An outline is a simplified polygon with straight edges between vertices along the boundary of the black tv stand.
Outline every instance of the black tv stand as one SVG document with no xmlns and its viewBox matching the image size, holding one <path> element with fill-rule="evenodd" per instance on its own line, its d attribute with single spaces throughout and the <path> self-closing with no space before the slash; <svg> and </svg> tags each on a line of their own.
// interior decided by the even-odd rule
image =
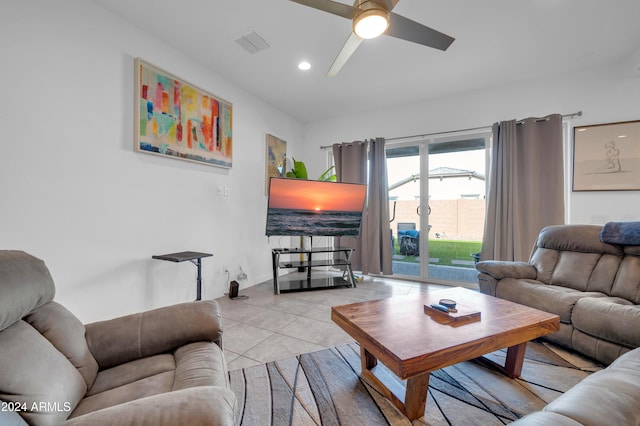
<svg viewBox="0 0 640 426">
<path fill-rule="evenodd" d="M 353 250 L 352 248 L 328 248 L 278 248 L 272 249 L 273 278 L 274 288 L 274 294 L 292 292 L 316 290 L 340 287 L 356 287 L 351 266 L 350 260 Z M 342 276 L 318 278 L 312 277 L 312 267 L 319 267 L 321 266 L 344 266 L 346 270 Z M 303 279 L 281 279 L 279 276 L 279 269 L 299 269 L 306 270 L 306 277 Z M 303 260 L 294 260 L 290 258 L 281 261 L 281 255 L 302 255 L 306 258 Z M 327 259 L 313 259 L 313 255 L 320 253 L 332 253 L 334 255 Z M 334 256 L 337 252 L 339 256 Z"/>
</svg>

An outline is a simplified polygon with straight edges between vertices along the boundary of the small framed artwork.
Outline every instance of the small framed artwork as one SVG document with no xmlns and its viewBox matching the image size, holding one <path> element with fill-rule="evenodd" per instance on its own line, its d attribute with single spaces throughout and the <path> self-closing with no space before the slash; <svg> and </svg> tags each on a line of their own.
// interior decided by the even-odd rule
<svg viewBox="0 0 640 426">
<path fill-rule="evenodd" d="M 640 121 L 621 122 L 575 127 L 573 137 L 573 191 L 605 191 L 640 190 Z"/>
<path fill-rule="evenodd" d="M 286 173 L 286 163 L 287 159 L 286 154 L 286 141 L 269 134 L 266 134 L 266 163 L 265 167 L 266 173 L 265 190 L 265 194 L 268 194 L 268 188 L 271 177 L 284 177 Z"/>
<path fill-rule="evenodd" d="M 135 151 L 227 168 L 232 166 L 233 143 L 232 128 L 232 104 L 201 89 L 137 57 L 135 61 L 135 124 L 134 147 Z"/>
</svg>

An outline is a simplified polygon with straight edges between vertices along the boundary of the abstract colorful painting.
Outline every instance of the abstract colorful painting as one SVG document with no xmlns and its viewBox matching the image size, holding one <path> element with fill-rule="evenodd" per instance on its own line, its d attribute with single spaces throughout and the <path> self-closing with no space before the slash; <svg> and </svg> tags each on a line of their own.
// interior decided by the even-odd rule
<svg viewBox="0 0 640 426">
<path fill-rule="evenodd" d="M 138 58 L 135 62 L 136 74 L 136 111 L 135 151 L 165 156 L 227 168 L 232 167 L 232 104 L 190 84 Z"/>
</svg>

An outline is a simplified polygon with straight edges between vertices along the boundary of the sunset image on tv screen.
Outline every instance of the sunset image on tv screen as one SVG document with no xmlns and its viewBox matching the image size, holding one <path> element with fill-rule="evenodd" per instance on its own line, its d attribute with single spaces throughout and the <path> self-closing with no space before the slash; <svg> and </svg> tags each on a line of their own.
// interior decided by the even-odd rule
<svg viewBox="0 0 640 426">
<path fill-rule="evenodd" d="M 266 235 L 335 236 L 355 236 L 359 234 L 362 212 L 366 195 L 366 185 L 356 184 L 281 178 L 272 178 L 270 183 Z"/>
</svg>

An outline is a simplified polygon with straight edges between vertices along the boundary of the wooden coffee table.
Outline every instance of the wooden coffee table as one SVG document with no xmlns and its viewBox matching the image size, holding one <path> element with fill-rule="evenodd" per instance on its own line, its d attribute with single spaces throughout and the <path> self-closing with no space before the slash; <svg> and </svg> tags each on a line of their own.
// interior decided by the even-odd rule
<svg viewBox="0 0 640 426">
<path fill-rule="evenodd" d="M 411 420 L 424 416 L 430 372 L 464 361 L 474 359 L 503 348 L 508 348 L 505 365 L 497 367 L 510 377 L 515 378 L 521 374 L 527 342 L 559 330 L 559 316 L 462 288 L 453 288 L 444 290 L 431 291 L 415 296 L 394 297 L 386 299 L 332 307 L 331 319 L 354 338 L 360 345 L 362 367 L 361 376 L 380 391 Z M 462 306 L 482 312 L 480 320 L 460 325 L 447 325 L 424 312 L 424 305 L 436 303 L 443 298 L 452 299 Z M 392 379 L 377 367 L 378 360 L 404 382 Z"/>
</svg>

